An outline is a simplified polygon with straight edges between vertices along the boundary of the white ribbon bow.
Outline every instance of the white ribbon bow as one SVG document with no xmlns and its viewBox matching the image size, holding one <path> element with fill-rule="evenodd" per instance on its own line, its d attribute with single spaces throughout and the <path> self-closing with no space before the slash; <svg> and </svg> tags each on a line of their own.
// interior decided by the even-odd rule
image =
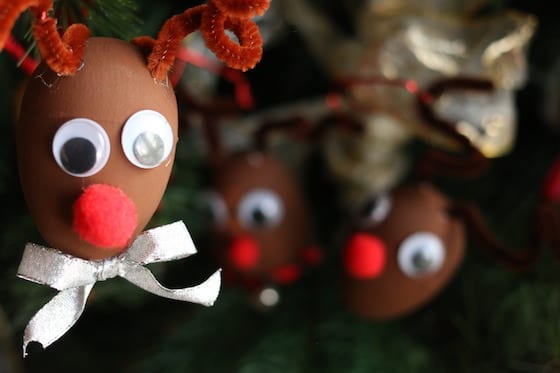
<svg viewBox="0 0 560 373">
<path fill-rule="evenodd" d="M 26 327 L 23 339 L 23 355 L 27 356 L 26 347 L 32 341 L 38 342 L 45 348 L 62 336 L 72 327 L 82 314 L 89 294 L 96 282 L 119 276 L 147 291 L 162 297 L 201 304 L 205 306 L 211 306 L 217 298 L 220 287 L 220 269 L 211 275 L 207 280 L 196 286 L 179 289 L 169 289 L 161 285 L 147 268 L 143 267 L 144 264 L 174 260 L 184 258 L 196 253 L 193 242 L 183 222 L 177 222 L 149 230 L 138 236 L 129 249 L 122 254 L 108 259 L 91 261 L 75 257 L 54 249 L 27 243 L 18 271 L 18 276 L 24 279 L 52 287 L 60 292 L 56 295 L 35 314 Z"/>
</svg>

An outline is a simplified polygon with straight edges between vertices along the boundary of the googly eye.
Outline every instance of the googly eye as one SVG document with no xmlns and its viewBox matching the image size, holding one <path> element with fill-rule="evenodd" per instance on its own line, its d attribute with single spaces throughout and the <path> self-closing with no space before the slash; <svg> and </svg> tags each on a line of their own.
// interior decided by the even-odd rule
<svg viewBox="0 0 560 373">
<path fill-rule="evenodd" d="M 110 153 L 110 142 L 107 133 L 99 124 L 92 120 L 84 118 L 75 118 L 64 123 L 57 131 L 54 136 L 52 144 L 52 150 L 55 161 L 63 171 L 73 176 L 80 177 L 86 177 L 94 175 L 104 167 L 108 160 Z"/>
<path fill-rule="evenodd" d="M 148 169 L 157 167 L 169 157 L 174 144 L 174 138 L 173 131 L 170 124 L 164 116 L 157 112 L 152 110 L 141 110 L 132 115 L 126 122 L 123 129 L 121 139 L 121 144 L 126 157 L 131 163 L 140 168 Z"/>
<path fill-rule="evenodd" d="M 220 226 L 224 225 L 228 218 L 228 214 L 227 207 L 224 201 L 218 193 L 214 191 L 208 191 L 204 193 L 203 198 L 206 210 L 209 214 L 210 218 L 216 226 Z"/>
<path fill-rule="evenodd" d="M 407 237 L 401 244 L 398 251 L 398 263 L 401 270 L 408 276 L 413 277 L 417 277 L 437 272 L 442 267 L 445 257 L 445 250 L 442 242 L 435 234 L 427 232 L 418 232 Z"/>
<path fill-rule="evenodd" d="M 384 220 L 387 216 L 391 210 L 392 204 L 390 196 L 387 194 L 381 194 L 373 198 L 368 199 L 360 205 L 357 212 L 357 216 L 359 224 L 362 228 L 370 228 L 378 224 Z"/>
<path fill-rule="evenodd" d="M 256 189 L 246 194 L 241 200 L 238 206 L 237 213 L 240 223 L 247 228 L 268 228 L 276 226 L 282 219 L 284 215 L 284 206 L 279 196 L 271 190 L 261 189 Z"/>
</svg>

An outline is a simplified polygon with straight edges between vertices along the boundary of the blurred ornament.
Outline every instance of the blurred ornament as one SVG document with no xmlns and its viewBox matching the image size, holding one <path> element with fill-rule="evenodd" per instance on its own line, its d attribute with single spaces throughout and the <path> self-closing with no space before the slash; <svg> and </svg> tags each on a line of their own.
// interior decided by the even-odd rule
<svg viewBox="0 0 560 373">
<path fill-rule="evenodd" d="M 401 126 L 394 122 L 395 117 L 381 114 L 359 115 L 347 113 L 344 108 L 334 107 L 332 113 L 324 117 L 319 125 L 318 134 L 330 129 L 324 139 L 324 150 L 327 166 L 337 180 L 342 184 L 343 200 L 346 205 L 353 205 L 366 196 L 388 190 L 399 183 L 408 169 L 408 160 L 403 149 L 410 140 L 411 133 Z M 349 88 L 374 85 L 398 88 L 410 95 L 415 100 L 415 108 L 425 127 L 449 142 L 454 142 L 457 149 L 452 154 L 441 149 L 431 149 L 420 157 L 414 168 L 419 177 L 430 178 L 437 176 L 473 177 L 481 173 L 487 166 L 488 160 L 473 143 L 473 135 L 469 132 L 470 137 L 460 132 L 455 122 L 439 116 L 437 106 L 441 97 L 468 92 L 487 92 L 492 90 L 492 83 L 486 80 L 479 80 L 461 77 L 454 77 L 433 82 L 426 90 L 420 90 L 415 80 L 405 80 L 376 78 L 368 79 L 350 79 L 340 82 L 343 92 Z"/>
<path fill-rule="evenodd" d="M 408 168 L 408 160 L 403 148 L 410 139 L 410 133 L 396 123 L 393 117 L 380 114 L 373 114 L 365 116 L 361 116 L 363 129 L 359 135 L 352 131 L 341 129 L 332 129 L 324 138 L 324 155 L 330 171 L 333 175 L 343 186 L 343 193 L 342 198 L 345 205 L 352 205 L 373 192 L 388 190 L 401 181 Z"/>
<path fill-rule="evenodd" d="M 447 286 L 459 269 L 464 257 L 467 237 L 471 238 L 494 259 L 517 271 L 530 269 L 536 261 L 541 245 L 557 243 L 558 220 L 551 220 L 551 211 L 546 201 L 542 201 L 535 212 L 535 219 L 532 223 L 529 242 L 526 248 L 519 250 L 511 248 L 497 240 L 484 222 L 478 209 L 473 204 L 451 201 L 434 187 L 426 183 L 415 183 L 400 186 L 387 193 L 371 196 L 355 207 L 344 249 L 341 256 L 343 267 L 343 296 L 350 309 L 363 318 L 375 320 L 393 319 L 411 314 L 427 304 Z M 548 221 L 544 230 L 543 221 Z"/>
<path fill-rule="evenodd" d="M 465 76 L 478 79 L 488 79 L 494 83 L 493 92 L 473 93 L 441 97 L 444 102 L 435 106 L 441 110 L 439 114 L 460 123 L 464 132 L 480 133 L 473 141 L 489 158 L 505 154 L 513 146 L 516 122 L 514 92 L 526 82 L 526 49 L 536 27 L 535 17 L 511 12 L 485 19 L 469 20 L 436 16 L 401 16 L 391 20 L 382 20 L 374 29 L 370 26 L 375 20 L 367 17 L 363 21 L 363 38 L 366 43 L 376 47 L 366 49 L 360 57 L 356 76 L 383 76 L 387 78 L 415 79 L 421 90 L 442 77 Z M 415 135 L 439 145 L 451 146 L 420 126 L 413 110 L 402 110 L 402 107 L 410 107 L 410 99 L 391 89 L 362 87 L 351 92 L 352 100 L 364 107 L 370 106 L 374 110 L 388 110 L 409 126 Z M 494 127 L 488 131 L 486 127 L 492 127 L 496 117 L 501 124 L 498 130 Z M 479 105 L 485 103 L 481 111 Z"/>
<path fill-rule="evenodd" d="M 401 84 L 379 84 L 375 81 L 413 81 L 419 91 L 426 91 L 437 81 L 459 77 L 490 81 L 494 87 L 490 90 L 453 90 L 434 97 L 433 108 L 438 116 L 450 122 L 487 157 L 496 157 L 507 153 L 513 147 L 516 131 L 516 115 L 513 97 L 514 91 L 523 85 L 526 79 L 526 50 L 536 28 L 536 17 L 518 12 L 507 12 L 484 18 L 466 17 L 464 11 L 479 8 L 479 3 L 431 1 L 427 3 L 404 1 L 369 1 L 354 10 L 355 37 L 342 32 L 325 16 L 304 1 L 287 0 L 281 4 L 286 20 L 295 25 L 320 64 L 335 83 L 351 80 L 373 83 L 345 85 L 341 93 L 339 111 L 347 113 L 365 124 L 369 135 L 357 137 L 349 147 L 347 136 L 334 136 L 327 139 L 326 153 L 334 173 L 339 174 L 345 159 L 352 159 L 353 166 L 341 177 L 351 184 L 362 184 L 365 177 L 358 171 L 360 162 L 365 163 L 383 159 L 382 164 L 392 164 L 396 170 L 405 170 L 404 148 L 415 136 L 436 146 L 455 151 L 463 149 L 455 140 L 425 125 L 425 120 L 417 111 L 417 99 Z M 399 179 L 404 171 L 387 172 L 387 168 L 379 173 L 380 181 L 370 182 L 375 176 L 369 175 L 371 192 L 379 192 Z M 360 161 L 356 158 L 356 149 L 370 149 Z M 387 123 L 399 125 L 401 130 L 386 131 Z M 336 158 L 332 149 L 345 149 L 349 154 L 338 153 Z M 389 145 L 377 147 L 382 142 L 393 145 L 392 152 Z M 378 141 L 373 140 L 374 134 L 383 138 Z"/>
<path fill-rule="evenodd" d="M 251 300 L 260 307 L 269 307 L 277 304 L 281 299 L 280 287 L 299 281 L 307 267 L 317 264 L 321 259 L 322 253 L 313 242 L 313 233 L 310 212 L 294 171 L 280 161 L 268 151 L 269 132 L 280 130 L 291 131 L 296 135 L 306 136 L 306 129 L 301 133 L 297 122 L 268 122 L 260 126 L 253 135 L 253 143 L 244 150 L 236 150 L 230 153 L 223 146 L 217 124 L 211 120 L 211 107 L 207 110 L 205 126 L 210 152 L 212 180 L 207 200 L 214 223 L 214 228 L 210 233 L 209 248 L 224 270 L 224 284 L 241 287 L 247 291 Z"/>
<path fill-rule="evenodd" d="M 514 145 L 516 134 L 516 126 L 511 124 L 516 122 L 515 99 L 513 92 L 505 90 L 498 90 L 493 94 L 478 94 L 466 91 L 445 93 L 434 103 L 435 111 L 456 124 L 457 131 L 465 136 L 480 149 L 483 154 L 490 158 L 499 156 L 508 153 Z"/>
<path fill-rule="evenodd" d="M 439 293 L 449 282 L 462 262 L 465 248 L 465 228 L 458 218 L 449 215 L 450 202 L 440 192 L 428 185 L 422 184 L 400 187 L 391 192 L 366 200 L 356 209 L 355 224 L 357 231 L 350 236 L 343 253 L 345 272 L 342 291 L 349 307 L 363 317 L 375 319 L 386 319 L 398 317 L 410 313 L 425 304 Z M 371 257 L 369 261 L 363 259 Z"/>
</svg>

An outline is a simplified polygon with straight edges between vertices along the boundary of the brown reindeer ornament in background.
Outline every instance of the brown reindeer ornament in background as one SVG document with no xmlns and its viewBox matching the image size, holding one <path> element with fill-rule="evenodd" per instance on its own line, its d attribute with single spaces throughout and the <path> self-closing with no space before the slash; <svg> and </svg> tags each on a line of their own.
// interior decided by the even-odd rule
<svg viewBox="0 0 560 373">
<path fill-rule="evenodd" d="M 286 123 L 266 122 L 255 133 L 256 148 L 225 155 L 225 150 L 218 144 L 217 135 L 213 135 L 212 162 L 212 189 L 209 195 L 209 203 L 215 222 L 215 228 L 211 234 L 210 249 L 224 270 L 224 284 L 243 288 L 249 292 L 251 300 L 258 306 L 270 307 L 276 305 L 280 298 L 279 288 L 293 283 L 300 279 L 306 267 L 318 264 L 322 257 L 322 251 L 314 244 L 311 214 L 300 184 L 293 170 L 275 157 L 267 149 L 267 137 L 271 131 L 283 129 Z"/>
<path fill-rule="evenodd" d="M 60 292 L 31 319 L 24 333 L 24 354 L 28 342 L 36 341 L 46 347 L 64 334 L 78 320 L 94 282 L 119 276 L 152 293 L 169 298 L 211 305 L 218 295 L 220 284 L 219 270 L 199 286 L 181 289 L 164 288 L 143 265 L 148 263 L 183 258 L 197 252 L 185 226 L 180 222 L 142 232 L 157 208 L 166 187 L 172 168 L 178 135 L 177 127 L 178 117 L 175 96 L 166 76 L 179 44 L 188 33 L 200 30 L 209 48 L 230 67 L 242 70 L 250 69 L 260 60 L 262 43 L 257 25 L 249 18 L 266 11 L 269 1 L 215 0 L 189 9 L 165 22 L 156 40 L 144 36 L 129 43 L 118 39 L 90 37 L 89 29 L 83 24 L 72 24 L 61 36 L 52 17 L 52 0 L 0 0 L 0 50 L 19 15 L 29 8 L 33 16 L 33 34 L 43 61 L 34 72 L 24 95 L 16 135 L 18 163 L 24 196 L 32 216 L 43 238 L 54 249 L 32 244 L 27 244 L 18 273 L 20 277 L 56 288 Z M 227 28 L 237 36 L 239 43 L 233 41 L 224 33 Z"/>
<path fill-rule="evenodd" d="M 451 203 L 438 191 L 427 183 L 397 187 L 394 191 L 366 200 L 356 211 L 354 230 L 348 237 L 342 257 L 344 266 L 343 295 L 350 308 L 358 314 L 367 318 L 380 319 L 394 318 L 410 312 L 435 297 L 450 280 L 461 264 L 464 256 L 466 237 L 465 228 L 461 221 L 447 213 Z"/>
<path fill-rule="evenodd" d="M 514 270 L 519 271 L 530 269 L 538 257 L 539 249 L 546 244 L 556 244 L 557 233 L 557 214 L 548 201 L 543 200 L 537 209 L 527 248 L 517 250 L 509 247 L 498 240 L 488 228 L 479 211 L 473 204 L 452 201 L 428 182 L 420 182 L 400 186 L 391 191 L 366 200 L 356 211 L 354 221 L 342 252 L 343 269 L 342 294 L 351 311 L 366 319 L 381 320 L 392 319 L 411 314 L 431 301 L 448 285 L 462 264 L 467 240 L 470 237 L 495 260 Z"/>
</svg>

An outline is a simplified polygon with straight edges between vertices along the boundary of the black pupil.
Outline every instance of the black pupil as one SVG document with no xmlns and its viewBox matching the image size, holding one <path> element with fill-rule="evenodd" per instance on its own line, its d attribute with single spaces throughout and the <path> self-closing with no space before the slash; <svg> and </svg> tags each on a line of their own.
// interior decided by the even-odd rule
<svg viewBox="0 0 560 373">
<path fill-rule="evenodd" d="M 266 225 L 267 221 L 267 217 L 263 211 L 260 207 L 256 207 L 252 212 L 251 215 L 253 222 L 258 226 L 262 226 Z"/>
<path fill-rule="evenodd" d="M 359 213 L 361 217 L 366 218 L 370 217 L 373 212 L 376 209 L 377 205 L 377 199 L 371 199 L 364 203 Z"/>
<path fill-rule="evenodd" d="M 219 217 L 217 213 L 212 206 L 209 203 L 204 207 L 203 212 L 204 216 L 203 216 L 206 220 L 211 222 L 216 223 L 219 221 Z"/>
<path fill-rule="evenodd" d="M 427 255 L 420 249 L 418 249 L 416 253 L 414 253 L 412 260 L 414 264 L 415 267 L 420 270 L 426 270 L 430 268 L 432 263 L 431 258 Z"/>
<path fill-rule="evenodd" d="M 95 165 L 97 156 L 96 148 L 92 142 L 87 139 L 79 137 L 75 137 L 65 142 L 61 149 L 60 154 L 61 160 L 63 165 L 67 171 L 75 174 L 79 174 L 87 172 Z"/>
</svg>

